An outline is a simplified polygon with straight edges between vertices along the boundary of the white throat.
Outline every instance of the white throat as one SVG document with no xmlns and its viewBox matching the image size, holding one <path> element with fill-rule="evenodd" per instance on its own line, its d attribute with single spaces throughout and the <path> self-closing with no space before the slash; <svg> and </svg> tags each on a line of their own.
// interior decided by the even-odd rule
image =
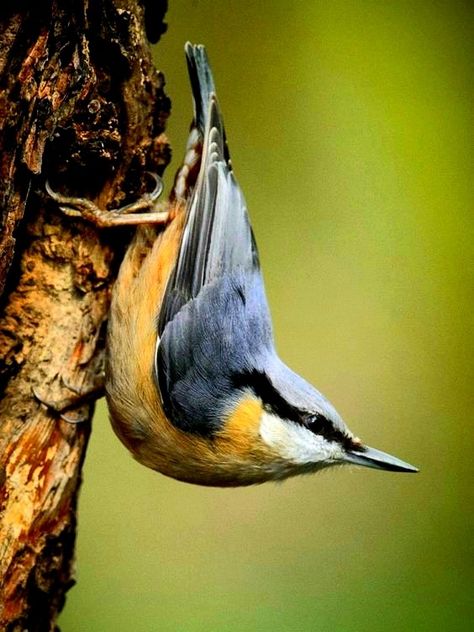
<svg viewBox="0 0 474 632">
<path fill-rule="evenodd" d="M 343 449 L 338 443 L 329 441 L 320 435 L 314 433 L 303 426 L 288 420 L 284 420 L 274 414 L 264 411 L 261 418 L 260 429 L 260 436 L 264 443 L 277 455 L 286 461 L 296 465 L 306 466 L 311 464 L 320 465 L 324 463 L 328 465 L 343 461 L 344 455 Z"/>
</svg>

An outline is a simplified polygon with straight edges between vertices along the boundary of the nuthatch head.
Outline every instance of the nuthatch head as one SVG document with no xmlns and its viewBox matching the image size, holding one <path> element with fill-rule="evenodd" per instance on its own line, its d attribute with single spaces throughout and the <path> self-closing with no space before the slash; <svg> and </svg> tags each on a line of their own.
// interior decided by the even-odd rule
<svg viewBox="0 0 474 632">
<path fill-rule="evenodd" d="M 141 225 L 121 267 L 114 291 L 108 331 L 108 354 L 106 374 L 107 399 L 114 430 L 139 462 L 174 478 L 198 484 L 221 486 L 247 485 L 312 472 L 328 466 L 349 463 L 392 471 L 415 472 L 416 468 L 396 458 L 364 445 L 355 437 L 326 398 L 282 362 L 275 351 L 270 318 L 255 240 L 250 225 L 245 200 L 232 170 L 222 118 L 205 49 L 188 43 L 185 48 L 194 100 L 194 117 L 184 162 L 177 174 L 167 210 L 167 224 L 159 234 Z"/>
</svg>

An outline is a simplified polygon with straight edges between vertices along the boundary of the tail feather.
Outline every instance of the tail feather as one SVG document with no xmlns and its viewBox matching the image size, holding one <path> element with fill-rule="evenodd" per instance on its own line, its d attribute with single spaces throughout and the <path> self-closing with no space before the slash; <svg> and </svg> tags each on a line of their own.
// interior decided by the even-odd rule
<svg viewBox="0 0 474 632">
<path fill-rule="evenodd" d="M 226 163 L 230 164 L 230 159 L 223 122 L 219 110 L 210 110 L 210 104 L 213 96 L 216 97 L 216 89 L 206 50 L 203 45 L 193 45 L 188 41 L 185 46 L 185 50 L 190 80 L 193 94 L 194 108 L 194 119 L 193 126 L 196 126 L 202 138 L 204 138 L 207 124 L 211 115 L 212 117 L 209 123 L 209 129 L 216 127 L 220 131 L 223 141 L 223 156 Z"/>
<path fill-rule="evenodd" d="M 194 119 L 193 126 L 197 127 L 202 137 L 204 137 L 209 105 L 212 94 L 216 94 L 216 90 L 207 55 L 205 48 L 201 45 L 193 45 L 188 41 L 185 46 L 185 52 L 193 96 L 194 104 Z"/>
<path fill-rule="evenodd" d="M 259 270 L 257 249 L 249 222 L 245 200 L 232 171 L 222 116 L 215 92 L 215 87 L 206 52 L 203 46 L 194 46 L 188 43 L 185 48 L 194 100 L 195 116 L 186 153 L 195 163 L 186 162 L 178 173 L 175 190 L 186 200 L 187 208 L 186 222 L 175 268 L 169 280 L 160 312 L 158 327 L 160 335 L 166 325 L 187 302 L 197 297 L 203 287 L 225 276 L 231 275 L 238 271 Z M 196 172 L 195 180 L 191 183 L 189 178 Z"/>
<path fill-rule="evenodd" d="M 205 47 L 201 45 L 194 45 L 187 41 L 185 51 L 193 97 L 194 109 L 194 117 L 188 139 L 185 158 L 183 164 L 176 175 L 172 196 L 176 199 L 186 199 L 195 185 L 198 176 L 200 164 L 204 160 L 203 153 L 206 149 L 203 145 L 207 124 L 210 130 L 215 127 L 219 130 L 223 143 L 221 149 L 223 159 L 230 168 L 230 159 L 222 119 L 219 112 L 210 108 L 211 101 L 216 94 L 216 90 L 213 77 Z"/>
</svg>

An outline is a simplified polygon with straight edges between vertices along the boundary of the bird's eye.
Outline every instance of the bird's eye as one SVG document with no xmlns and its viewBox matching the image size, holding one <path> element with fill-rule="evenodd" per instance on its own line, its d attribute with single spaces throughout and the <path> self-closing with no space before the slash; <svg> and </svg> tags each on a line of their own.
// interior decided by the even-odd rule
<svg viewBox="0 0 474 632">
<path fill-rule="evenodd" d="M 315 412 L 317 413 L 309 413 L 305 415 L 304 424 L 312 433 L 324 436 L 328 440 L 332 441 L 341 439 L 341 432 L 336 428 L 335 428 L 333 423 L 321 413 Z"/>
<path fill-rule="evenodd" d="M 355 446 L 352 438 L 346 434 L 329 419 L 320 413 L 306 413 L 303 417 L 302 422 L 311 432 L 317 435 L 320 435 L 328 441 L 337 442 L 351 449 Z"/>
<path fill-rule="evenodd" d="M 322 414 L 318 413 L 309 413 L 304 416 L 303 423 L 309 427 L 312 430 L 317 432 L 319 428 L 321 428 L 325 426 L 329 423 L 327 419 Z"/>
</svg>

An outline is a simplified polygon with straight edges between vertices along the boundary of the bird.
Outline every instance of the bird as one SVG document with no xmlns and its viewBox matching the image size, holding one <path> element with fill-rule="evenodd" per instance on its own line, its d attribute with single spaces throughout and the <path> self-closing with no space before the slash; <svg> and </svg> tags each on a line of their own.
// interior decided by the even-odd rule
<svg viewBox="0 0 474 632">
<path fill-rule="evenodd" d="M 99 220 L 105 226 L 137 223 L 136 234 L 123 260 L 114 286 L 107 332 L 105 380 L 106 397 L 113 430 L 138 462 L 174 479 L 204 486 L 235 487 L 280 480 L 334 466 L 354 465 L 398 472 L 418 472 L 417 468 L 389 454 L 367 446 L 351 432 L 332 404 L 315 388 L 288 367 L 277 354 L 255 237 L 250 222 L 246 201 L 233 171 L 223 119 L 205 46 L 186 43 L 185 51 L 195 110 L 183 162 L 177 172 L 169 199 L 165 204 L 156 202 L 163 186 L 157 176 L 155 190 L 146 199 L 113 212 L 99 211 L 90 203 L 67 198 L 49 190 L 67 214 Z"/>
</svg>

